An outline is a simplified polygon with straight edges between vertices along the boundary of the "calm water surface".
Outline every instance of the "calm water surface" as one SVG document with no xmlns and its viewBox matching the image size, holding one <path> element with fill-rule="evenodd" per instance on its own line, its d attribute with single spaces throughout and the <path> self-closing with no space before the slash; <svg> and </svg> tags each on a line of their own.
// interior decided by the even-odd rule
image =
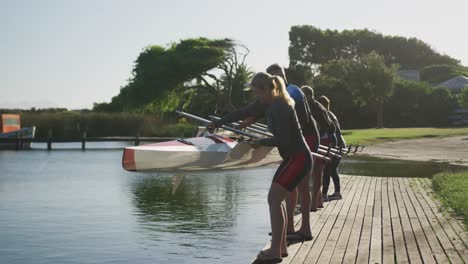
<svg viewBox="0 0 468 264">
<path fill-rule="evenodd" d="M 121 168 L 121 150 L 57 150 L 48 152 L 43 150 L 23 151 L 0 151 L 0 263 L 245 263 L 252 259 L 267 241 L 270 228 L 266 196 L 275 168 L 227 172 L 197 173 L 181 177 L 167 174 L 129 173 Z M 428 170 L 427 165 L 384 160 L 346 158 L 343 163 L 342 172 L 361 175 L 406 176 L 410 175 L 393 175 L 399 173 L 407 174 L 410 167 L 412 176 L 419 170 L 418 176 L 424 176 L 445 168 L 438 165 Z M 53 148 L 67 148 L 71 145 L 62 144 Z M 117 147 L 103 144 L 99 147 Z M 175 183 L 180 183 L 174 191 Z"/>
</svg>

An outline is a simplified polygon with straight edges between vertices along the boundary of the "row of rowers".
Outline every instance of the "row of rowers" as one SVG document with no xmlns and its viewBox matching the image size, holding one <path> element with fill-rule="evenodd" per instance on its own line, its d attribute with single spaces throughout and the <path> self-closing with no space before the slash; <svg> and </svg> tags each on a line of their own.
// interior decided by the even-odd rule
<svg viewBox="0 0 468 264">
<path fill-rule="evenodd" d="M 273 137 L 255 140 L 252 144 L 253 147 L 264 145 L 277 147 L 283 160 L 275 174 L 268 195 L 272 233 L 272 240 L 271 247 L 260 252 L 257 257 L 257 263 L 279 263 L 287 254 L 287 240 L 292 239 L 312 240 L 312 236 L 309 218 L 311 212 L 323 207 L 323 201 L 330 199 L 341 199 L 339 179 L 337 169 L 340 159 L 335 156 L 330 163 L 318 158 L 313 159 L 312 152 L 317 153 L 319 145 L 345 147 L 345 142 L 342 136 L 337 118 L 329 109 L 329 101 L 325 96 L 315 101 L 313 89 L 307 86 L 300 88 L 288 82 L 283 68 L 276 63 L 267 68 L 267 73 L 261 72 L 254 76 L 250 84 L 257 98 L 252 103 L 209 124 L 208 128 L 212 129 L 228 123 L 243 120 L 244 127 L 254 123 L 259 117 L 265 117 Z M 298 230 L 294 229 L 293 217 L 298 197 L 300 197 L 300 206 L 302 215 L 301 226 Z M 327 196 L 330 177 L 333 179 L 335 190 L 334 195 Z M 309 188 L 309 181 L 312 180 L 312 194 Z M 323 177 L 323 195 L 321 190 L 322 184 Z M 286 200 L 286 207 L 282 202 Z"/>
</svg>

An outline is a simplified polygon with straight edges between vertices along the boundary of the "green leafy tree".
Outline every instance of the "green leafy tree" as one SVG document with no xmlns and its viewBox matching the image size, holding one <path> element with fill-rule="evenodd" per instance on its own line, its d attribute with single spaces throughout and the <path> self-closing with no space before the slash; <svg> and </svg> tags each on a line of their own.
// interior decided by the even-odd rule
<svg viewBox="0 0 468 264">
<path fill-rule="evenodd" d="M 439 87 L 429 89 L 428 97 L 427 95 L 422 102 L 421 107 L 421 111 L 425 114 L 421 118 L 427 123 L 438 124 L 436 125 L 442 126 L 449 125 L 449 121 L 448 117 L 453 111 L 457 105 L 456 99 L 452 95 L 449 89 L 440 87 Z"/>
<path fill-rule="evenodd" d="M 225 60 L 214 69 L 220 74 L 215 74 L 215 72 L 205 72 L 197 77 L 202 83 L 201 87 L 205 87 L 215 95 L 216 99 L 216 107 L 219 112 L 229 112 L 238 108 L 244 105 L 251 100 L 252 94 L 245 90 L 246 83 L 252 78 L 252 71 L 247 65 L 245 61 L 250 51 L 247 47 L 238 44 L 232 46 L 226 50 Z M 199 85 L 191 87 L 200 88 Z"/>
<path fill-rule="evenodd" d="M 353 104 L 362 107 L 372 107 L 377 115 L 377 127 L 383 127 L 384 123 L 383 116 L 383 108 L 384 104 L 392 94 L 393 90 L 393 86 L 396 74 L 396 65 L 386 66 L 383 56 L 373 52 L 358 60 L 344 59 L 333 61 L 319 68 L 320 74 L 317 78 L 317 83 L 323 86 L 323 83 L 332 83 L 332 87 L 343 87 L 343 91 L 349 92 L 353 99 Z M 348 109 L 353 109 L 350 105 Z"/>
<path fill-rule="evenodd" d="M 191 80 L 216 67 L 225 61 L 228 52 L 234 45 L 233 41 L 229 39 L 221 39 L 211 40 L 204 38 L 199 38 L 195 39 L 187 39 L 173 44 L 167 48 L 159 46 L 151 46 L 144 49 L 135 62 L 132 76 L 117 96 L 113 97 L 111 103 L 95 104 L 95 111 L 160 111 L 160 109 L 154 109 L 154 107 L 159 107 L 165 104 L 169 101 L 177 105 L 177 100 L 173 100 L 175 95 L 170 93 L 175 89 L 182 86 L 184 82 Z"/>
<path fill-rule="evenodd" d="M 460 102 L 459 102 L 462 107 L 467 108 L 468 108 L 468 87 L 464 87 L 462 91 L 461 90 L 460 98 Z"/>
<path fill-rule="evenodd" d="M 457 66 L 444 64 L 445 65 L 432 65 L 424 67 L 421 71 L 421 81 L 424 81 L 433 84 L 437 84 L 448 80 L 457 76 L 458 74 Z"/>
<path fill-rule="evenodd" d="M 424 119 L 424 113 L 422 107 L 424 101 L 430 92 L 431 87 L 427 83 L 421 82 L 421 83 L 399 79 L 397 79 L 394 85 L 394 91 L 392 97 L 385 103 L 386 119 L 386 123 L 393 127 L 414 127 L 435 124 L 433 123 L 427 123 Z"/>
<path fill-rule="evenodd" d="M 313 77 L 314 77 L 314 73 L 311 69 L 310 67 L 299 65 L 295 66 L 293 66 L 285 69 L 286 75 L 288 79 L 288 81 L 296 85 L 301 86 L 306 85 L 312 83 Z"/>
<path fill-rule="evenodd" d="M 386 36 L 366 29 L 362 30 L 345 30 L 340 32 L 336 30 L 323 30 L 313 26 L 307 25 L 293 26 L 289 33 L 290 45 L 289 49 L 290 63 L 290 67 L 295 67 L 299 65 L 311 67 L 314 72 L 320 64 L 326 63 L 332 60 L 345 59 L 350 59 L 355 60 L 366 55 L 374 51 L 383 56 L 387 65 L 398 64 L 405 69 L 420 69 L 427 65 L 438 64 L 459 65 L 459 61 L 446 55 L 442 55 L 436 52 L 427 44 L 422 41 L 415 38 L 407 38 L 396 36 Z"/>
<path fill-rule="evenodd" d="M 365 76 L 361 86 L 358 88 L 358 97 L 368 104 L 375 104 L 377 109 L 377 127 L 383 127 L 384 123 L 383 118 L 384 104 L 389 98 L 392 95 L 394 82 L 396 75 L 396 66 L 386 67 L 384 57 L 374 52 L 372 52 L 364 58 L 364 62 L 360 68 L 362 75 L 360 76 Z"/>
</svg>

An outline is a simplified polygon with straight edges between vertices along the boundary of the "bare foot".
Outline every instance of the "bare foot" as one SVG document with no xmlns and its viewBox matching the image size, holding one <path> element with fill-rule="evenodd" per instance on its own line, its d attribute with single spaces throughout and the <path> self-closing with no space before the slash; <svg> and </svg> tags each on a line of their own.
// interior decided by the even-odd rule
<svg viewBox="0 0 468 264">
<path fill-rule="evenodd" d="M 308 241 L 312 240 L 313 236 L 312 237 L 311 231 L 307 231 L 298 230 L 297 232 L 290 234 L 288 234 L 288 238 L 292 239 L 293 240 L 303 240 Z"/>
<path fill-rule="evenodd" d="M 271 256 L 274 257 L 273 253 L 271 252 L 271 248 L 270 248 L 260 251 L 258 255 L 257 254 L 258 259 L 259 257 L 264 258 L 262 257 L 269 256 L 267 257 Z M 288 254 L 287 250 L 281 250 L 281 258 L 287 257 L 288 255 Z"/>
</svg>

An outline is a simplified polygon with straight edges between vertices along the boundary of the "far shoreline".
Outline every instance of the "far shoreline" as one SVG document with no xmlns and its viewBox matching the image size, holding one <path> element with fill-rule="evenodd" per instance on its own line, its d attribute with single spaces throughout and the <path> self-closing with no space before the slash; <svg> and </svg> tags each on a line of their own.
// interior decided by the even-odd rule
<svg viewBox="0 0 468 264">
<path fill-rule="evenodd" d="M 359 155 L 365 155 L 382 158 L 417 161 L 428 161 L 443 162 L 460 166 L 468 167 L 468 135 L 463 135 L 461 136 L 450 136 L 444 137 L 424 138 L 401 140 L 367 145 L 363 152 L 359 153 Z"/>
</svg>

